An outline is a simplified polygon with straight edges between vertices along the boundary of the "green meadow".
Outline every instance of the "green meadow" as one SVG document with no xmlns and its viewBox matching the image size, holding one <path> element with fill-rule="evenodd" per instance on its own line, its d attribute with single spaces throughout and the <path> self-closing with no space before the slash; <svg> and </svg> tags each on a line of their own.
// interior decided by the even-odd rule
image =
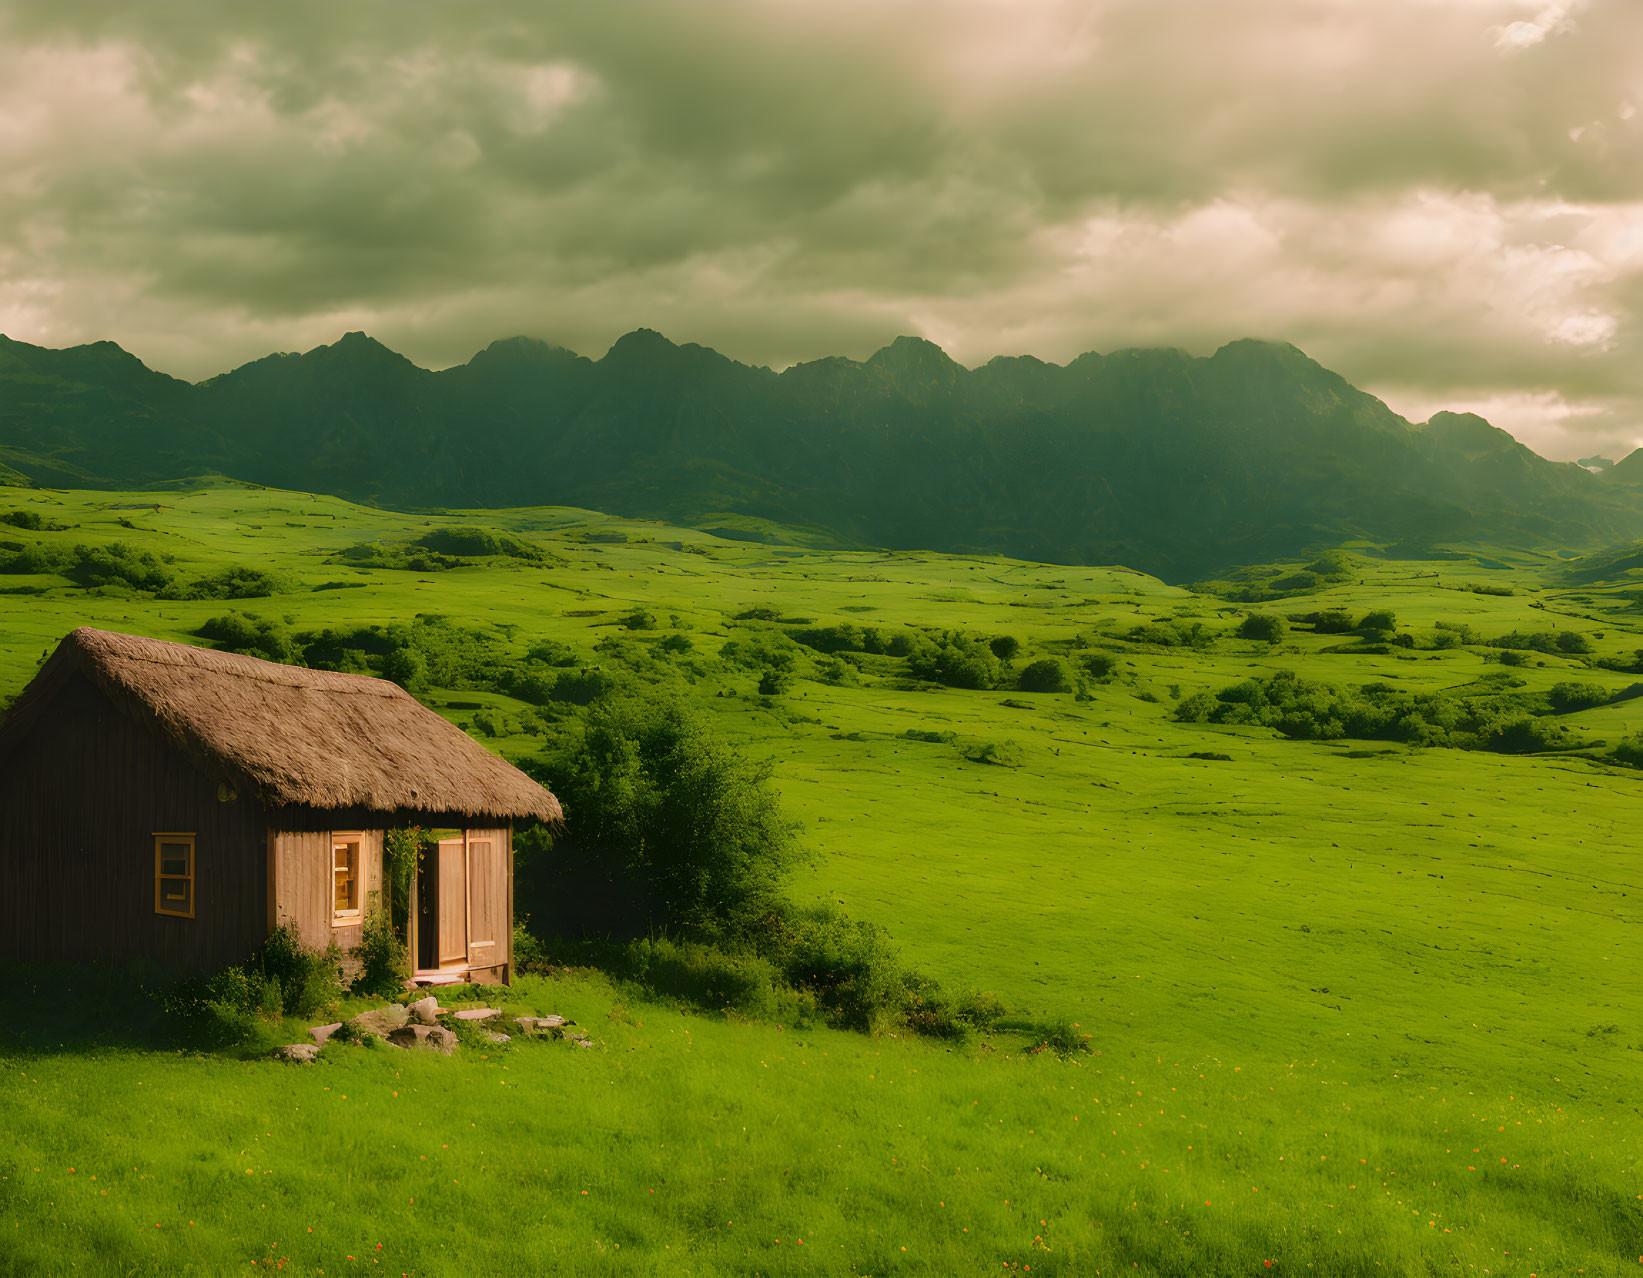
<svg viewBox="0 0 1643 1278">
<path fill-rule="evenodd" d="M 565 508 L 405 515 L 317 496 L 223 484 L 142 494 L 0 489 L 0 505 L 62 528 L 0 527 L 0 547 L 122 544 L 158 555 L 183 582 L 234 566 L 276 574 L 278 593 L 249 599 L 168 599 L 120 586 L 76 587 L 55 573 L 0 575 L 0 701 L 17 693 L 62 634 L 82 623 L 183 641 L 231 609 L 304 632 L 442 616 L 517 655 L 550 638 L 597 666 L 611 635 L 645 646 L 688 637 L 673 685 L 755 757 L 772 759 L 783 802 L 813 853 L 790 892 L 886 927 L 909 962 L 949 985 L 993 992 L 1015 1013 L 997 1032 L 956 1045 L 691 1013 L 585 968 L 523 979 L 505 995 L 510 1009 L 569 1013 L 595 1037 L 594 1051 L 529 1041 L 443 1059 L 336 1046 L 305 1070 L 250 1055 L 148 1046 L 114 1024 L 51 1020 L 22 977 L 0 998 L 0 1273 L 212 1274 L 246 1272 L 797 1274 L 1620 1274 L 1643 1265 L 1643 1011 L 1639 772 L 1606 756 L 1643 724 L 1643 698 L 1558 714 L 1562 746 L 1524 755 L 1354 739 L 1296 740 L 1264 727 L 1177 721 L 1183 700 L 1285 670 L 1332 685 L 1437 693 L 1508 674 L 1525 695 L 1579 680 L 1615 698 L 1643 678 L 1619 669 L 1643 644 L 1643 586 L 1626 573 L 1575 583 L 1555 557 L 1477 546 L 1418 560 L 1347 545 L 1351 572 L 1295 596 L 1252 604 L 1166 584 L 1130 570 L 847 549 L 801 532 L 746 525 L 747 541 Z M 758 635 L 846 625 L 956 630 L 1020 640 L 1015 662 L 1102 652 L 1113 668 L 1062 693 L 959 689 L 912 681 L 883 657 L 829 667 L 806 649 L 781 691 L 761 696 L 758 671 L 717 654 Z M 438 571 L 364 566 L 344 550 L 476 524 L 541 550 L 538 560 L 490 556 Z M 529 705 L 495 691 L 428 687 L 423 699 L 514 759 L 540 752 L 545 729 Z M 1235 637 L 1244 616 L 1386 609 L 1415 646 L 1362 643 L 1296 623 L 1277 644 Z M 1577 634 L 1588 652 L 1534 651 L 1509 668 L 1484 640 L 1517 632 Z M 1035 1052 L 1026 1025 L 1065 1015 L 1088 1037 L 1088 1053 Z M 1181 622 L 1217 636 L 1197 649 L 1125 639 L 1133 627 Z M 1470 627 L 1468 643 L 1429 646 L 1437 622 Z"/>
</svg>

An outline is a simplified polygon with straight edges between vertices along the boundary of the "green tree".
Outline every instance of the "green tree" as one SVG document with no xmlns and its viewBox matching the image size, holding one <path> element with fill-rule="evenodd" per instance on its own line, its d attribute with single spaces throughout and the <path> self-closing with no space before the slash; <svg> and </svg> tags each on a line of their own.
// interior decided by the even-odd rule
<svg viewBox="0 0 1643 1278">
<path fill-rule="evenodd" d="M 784 818 L 767 764 L 754 764 L 714 733 L 703 719 L 675 702 L 616 697 L 594 704 L 580 727 L 561 740 L 557 749 L 532 767 L 565 803 L 569 838 L 650 895 L 656 915 L 653 921 L 707 939 L 726 940 L 745 935 L 757 919 L 780 907 L 779 886 L 800 855 L 794 826 Z"/>
<path fill-rule="evenodd" d="M 1031 663 L 1022 670 L 1018 680 L 1018 686 L 1022 691 L 1048 693 L 1071 691 L 1072 685 L 1071 677 L 1064 663 L 1055 658 L 1042 658 Z"/>
<path fill-rule="evenodd" d="M 1269 614 L 1253 614 L 1243 619 L 1238 632 L 1240 638 L 1274 644 L 1282 641 L 1288 630 L 1287 623 L 1283 617 Z"/>
</svg>

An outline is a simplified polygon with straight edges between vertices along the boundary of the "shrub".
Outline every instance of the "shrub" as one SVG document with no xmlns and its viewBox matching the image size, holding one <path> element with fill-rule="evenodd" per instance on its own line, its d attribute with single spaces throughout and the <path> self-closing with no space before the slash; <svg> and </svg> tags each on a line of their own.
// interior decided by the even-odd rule
<svg viewBox="0 0 1643 1278">
<path fill-rule="evenodd" d="M 1549 632 L 1538 632 L 1526 634 L 1516 632 L 1487 641 L 1492 646 L 1515 651 L 1535 651 L 1550 655 L 1587 655 L 1594 651 L 1591 641 L 1585 636 L 1576 632 L 1566 631 L 1555 635 Z"/>
<path fill-rule="evenodd" d="M 812 994 L 832 1025 L 864 1032 L 879 1032 L 904 1019 L 905 986 L 898 954 L 887 933 L 876 925 L 850 920 L 833 909 L 822 907 L 767 915 L 760 942 L 761 951 L 768 953 L 790 983 Z"/>
<path fill-rule="evenodd" d="M 577 732 L 565 734 L 554 752 L 531 766 L 565 803 L 572 839 L 607 858 L 612 867 L 649 893 L 661 915 L 656 921 L 700 938 L 735 936 L 775 903 L 778 885 L 800 855 L 794 828 L 782 814 L 768 764 L 753 764 L 714 733 L 704 720 L 675 702 L 621 697 L 595 703 Z"/>
<path fill-rule="evenodd" d="M 582 659 L 575 649 L 559 641 L 550 639 L 536 641 L 526 652 L 526 660 L 557 668 L 566 668 L 580 665 Z"/>
<path fill-rule="evenodd" d="M 609 695 L 623 684 L 618 678 L 598 669 L 592 668 L 583 670 L 563 670 L 553 681 L 550 697 L 553 701 L 583 706 L 589 705 L 601 698 Z"/>
<path fill-rule="evenodd" d="M 1367 632 L 1395 631 L 1397 625 L 1396 616 L 1392 610 L 1387 608 L 1378 608 L 1368 612 L 1358 622 L 1358 629 Z"/>
<path fill-rule="evenodd" d="M 719 657 L 731 665 L 750 670 L 775 669 L 784 672 L 792 672 L 798 667 L 802 652 L 796 643 L 783 632 L 768 630 L 755 630 L 728 641 L 719 649 Z"/>
<path fill-rule="evenodd" d="M 1018 678 L 1017 685 L 1020 690 L 1029 692 L 1052 693 L 1071 691 L 1072 686 L 1071 677 L 1064 663 L 1057 658 L 1042 658 L 1031 663 L 1022 670 Z"/>
<path fill-rule="evenodd" d="M 61 573 L 69 561 L 69 552 L 61 548 L 44 546 L 28 546 L 13 541 L 0 546 L 0 573 L 39 575 Z"/>
<path fill-rule="evenodd" d="M 1353 691 L 1306 679 L 1285 670 L 1267 678 L 1250 679 L 1210 695 L 1199 692 L 1179 703 L 1174 716 L 1184 722 L 1263 725 L 1296 739 L 1327 740 L 1343 737 L 1396 740 L 1418 745 L 1439 745 L 1510 752 L 1553 748 L 1567 741 L 1563 728 L 1535 717 L 1547 705 L 1544 698 L 1513 692 L 1504 672 L 1465 688 L 1443 693 L 1408 693 L 1386 683 L 1370 683 Z"/>
<path fill-rule="evenodd" d="M 1092 677 L 1099 679 L 1104 679 L 1112 675 L 1117 667 L 1117 659 L 1106 653 L 1093 652 L 1083 654 L 1080 660 L 1085 671 Z"/>
<path fill-rule="evenodd" d="M 382 659 L 381 672 L 383 677 L 410 691 L 423 690 L 428 684 L 428 662 L 426 656 L 416 648 L 408 646 L 393 649 Z"/>
<path fill-rule="evenodd" d="M 989 640 L 989 646 L 994 655 L 1004 661 L 1011 661 L 1018 655 L 1021 646 L 1018 639 L 1010 635 L 999 635 Z"/>
<path fill-rule="evenodd" d="M 1643 735 L 1624 739 L 1611 751 L 1609 758 L 1615 762 L 1637 768 L 1643 768 Z"/>
<path fill-rule="evenodd" d="M 278 980 L 281 990 L 282 1004 L 286 1015 L 307 1017 L 327 1009 L 339 999 L 342 991 L 340 976 L 340 952 L 334 944 L 320 951 L 306 949 L 294 924 L 287 923 L 275 929 L 247 966 L 265 979 Z"/>
<path fill-rule="evenodd" d="M 207 639 L 223 650 L 257 656 L 274 662 L 293 663 L 299 659 L 300 654 L 292 637 L 281 623 L 243 613 L 231 612 L 205 621 L 194 633 Z"/>
<path fill-rule="evenodd" d="M 783 672 L 773 669 L 767 669 L 761 674 L 757 689 L 759 695 L 769 697 L 781 695 L 787 691 L 789 684 L 788 678 Z"/>
<path fill-rule="evenodd" d="M 322 952 L 304 951 L 294 925 L 287 924 L 275 930 L 261 948 L 243 964 L 229 966 L 207 977 L 191 978 L 178 983 L 165 998 L 166 1012 L 189 1019 L 198 1034 L 213 1045 L 231 1045 L 250 1041 L 262 1034 L 265 1024 L 285 1016 L 308 1016 L 334 1005 L 341 993 L 338 965 L 340 955 L 335 945 Z"/>
<path fill-rule="evenodd" d="M 427 550 L 450 556 L 504 556 L 528 560 L 539 560 L 545 557 L 542 551 L 507 535 L 474 526 L 452 526 L 430 531 L 411 544 Z"/>
<path fill-rule="evenodd" d="M 669 995 L 702 1010 L 728 1013 L 752 1019 L 775 1019 L 782 1009 L 779 994 L 782 979 L 772 962 L 755 954 L 733 954 L 707 944 L 656 937 L 635 941 L 618 956 L 617 972 L 653 991 Z"/>
<path fill-rule="evenodd" d="M 628 630 L 654 630 L 658 628 L 658 621 L 654 614 L 641 609 L 636 609 L 620 618 L 620 624 Z"/>
<path fill-rule="evenodd" d="M 1240 638 L 1274 644 L 1280 642 L 1287 634 L 1287 623 L 1283 617 L 1269 614 L 1253 614 L 1243 619 L 1238 632 Z"/>
<path fill-rule="evenodd" d="M 1485 749 L 1505 753 L 1532 753 L 1560 748 L 1569 744 L 1570 738 L 1566 729 L 1545 719 L 1524 716 L 1488 725 L 1479 734 L 1480 746 Z"/>
<path fill-rule="evenodd" d="M 1133 627 L 1123 636 L 1127 641 L 1165 647 L 1186 647 L 1194 649 L 1203 649 L 1212 645 L 1217 637 L 1200 622 L 1190 622 L 1180 619 L 1171 621 L 1159 621 L 1143 623 Z"/>
<path fill-rule="evenodd" d="M 961 752 L 965 758 L 972 762 L 1007 767 L 1021 767 L 1023 762 L 1023 754 L 1019 746 L 1012 741 L 979 743 L 963 748 Z"/>
<path fill-rule="evenodd" d="M 190 600 L 231 600 L 267 597 L 281 590 L 282 580 L 274 574 L 262 570 L 236 566 L 231 566 L 182 587 L 170 587 L 162 592 L 162 597 Z"/>
<path fill-rule="evenodd" d="M 171 570 L 152 552 L 137 550 L 121 542 L 113 542 L 103 546 L 76 545 L 72 550 L 63 574 L 76 584 L 88 588 L 121 585 L 145 592 L 161 592 L 172 586 L 174 579 Z"/>
<path fill-rule="evenodd" d="M 1607 690 L 1598 684 L 1590 682 L 1564 681 L 1556 684 L 1549 690 L 1548 697 L 1550 704 L 1555 713 L 1565 714 L 1606 704 L 1611 698 Z"/>
<path fill-rule="evenodd" d="M 352 952 L 362 967 L 352 986 L 354 992 L 381 997 L 389 997 L 402 991 L 409 973 L 406 947 L 396 932 L 388 912 L 378 909 L 367 912 L 361 927 L 361 940 Z"/>
<path fill-rule="evenodd" d="M 1313 626 L 1315 633 L 1324 634 L 1345 634 L 1353 632 L 1357 627 L 1352 615 L 1344 610 L 1337 609 L 1313 613 L 1307 618 Z"/>
<path fill-rule="evenodd" d="M 1599 659 L 1596 664 L 1604 668 L 1624 673 L 1643 673 L 1643 649 L 1635 649 L 1630 654 L 1620 657 Z"/>
<path fill-rule="evenodd" d="M 0 523 L 28 531 L 62 531 L 66 529 L 66 525 L 58 523 L 36 512 L 30 511 L 15 510 L 7 512 L 0 512 Z"/>
<path fill-rule="evenodd" d="M 352 544 L 338 553 L 337 558 L 359 568 L 428 572 L 437 572 L 468 566 L 468 561 L 432 550 L 426 550 L 416 547 L 390 547 L 378 542 Z"/>
<path fill-rule="evenodd" d="M 1082 1031 L 1080 1025 L 1063 1016 L 1040 1026 L 1037 1032 L 1040 1044 L 1033 1050 L 1038 1051 L 1047 1050 L 1064 1059 L 1080 1053 L 1088 1053 L 1091 1049 L 1089 1043 L 1091 1035 Z"/>
<path fill-rule="evenodd" d="M 971 635 L 955 631 L 936 638 L 923 637 L 916 641 L 908 657 L 909 672 L 918 678 L 961 689 L 986 690 L 1000 686 L 1006 674 L 989 644 Z"/>
</svg>

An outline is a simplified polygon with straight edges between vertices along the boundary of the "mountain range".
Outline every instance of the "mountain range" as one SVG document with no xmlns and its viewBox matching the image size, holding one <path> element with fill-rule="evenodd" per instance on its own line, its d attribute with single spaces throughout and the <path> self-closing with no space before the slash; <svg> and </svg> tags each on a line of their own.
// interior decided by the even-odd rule
<svg viewBox="0 0 1643 1278">
<path fill-rule="evenodd" d="M 1006 356 L 970 370 L 921 338 L 901 337 L 863 362 L 831 357 L 773 372 L 641 329 L 623 337 L 598 361 L 526 337 L 496 341 L 463 365 L 430 372 L 360 332 L 301 354 L 273 354 L 197 384 L 166 377 L 110 341 L 54 350 L 0 337 L 0 468 L 46 486 L 130 488 L 206 474 L 396 506 L 465 508 L 563 504 L 703 526 L 737 515 L 812 527 L 854 544 L 1001 554 L 1053 562 L 1120 563 L 1178 581 L 1360 538 L 1415 549 L 1452 541 L 1583 549 L 1643 535 L 1643 449 L 1601 473 L 1543 458 L 1475 415 L 1441 413 L 1414 425 L 1291 346 L 1243 339 L 1202 358 L 1167 348 L 1084 354 L 1063 366 Z"/>
</svg>

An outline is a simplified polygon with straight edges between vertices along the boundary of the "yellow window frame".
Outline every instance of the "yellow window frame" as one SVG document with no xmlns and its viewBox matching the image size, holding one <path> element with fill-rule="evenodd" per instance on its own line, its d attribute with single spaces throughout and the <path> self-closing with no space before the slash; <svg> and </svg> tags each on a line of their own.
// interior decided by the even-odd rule
<svg viewBox="0 0 1643 1278">
<path fill-rule="evenodd" d="M 197 904 L 196 883 L 196 867 L 197 853 L 195 832 L 155 832 L 152 836 L 154 840 L 154 906 L 156 914 L 168 917 L 194 919 Z M 183 875 L 163 875 L 163 848 L 167 845 L 182 845 L 187 847 L 187 872 Z M 165 903 L 164 885 L 168 881 L 186 881 L 188 907 L 186 911 L 167 907 Z"/>
<path fill-rule="evenodd" d="M 332 927 L 346 927 L 359 925 L 363 917 L 363 886 L 365 837 L 363 832 L 332 832 L 330 850 Z M 337 851 L 342 846 L 351 846 L 353 850 L 348 868 L 351 906 L 338 910 L 336 903 L 337 876 L 340 871 L 337 865 Z"/>
</svg>

